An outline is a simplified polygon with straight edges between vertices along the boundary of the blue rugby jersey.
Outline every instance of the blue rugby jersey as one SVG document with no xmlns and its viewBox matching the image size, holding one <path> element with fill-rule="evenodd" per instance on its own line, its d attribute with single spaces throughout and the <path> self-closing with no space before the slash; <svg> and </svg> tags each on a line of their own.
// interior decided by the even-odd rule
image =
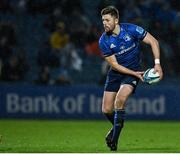
<svg viewBox="0 0 180 154">
<path fill-rule="evenodd" d="M 139 44 L 141 40 L 145 37 L 147 33 L 143 28 L 133 24 L 125 23 L 121 23 L 120 26 L 120 33 L 116 36 L 111 35 L 107 35 L 106 32 L 103 33 L 99 40 L 99 46 L 104 57 L 110 56 L 114 54 L 117 60 L 118 64 L 119 64 L 130 69 L 136 70 L 140 68 L 140 57 Z"/>
</svg>

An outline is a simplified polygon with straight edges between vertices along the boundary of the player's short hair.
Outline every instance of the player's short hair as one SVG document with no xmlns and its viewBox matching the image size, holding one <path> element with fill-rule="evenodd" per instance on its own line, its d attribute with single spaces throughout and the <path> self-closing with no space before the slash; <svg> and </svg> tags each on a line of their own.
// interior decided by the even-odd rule
<svg viewBox="0 0 180 154">
<path fill-rule="evenodd" d="M 109 14 L 114 17 L 118 19 L 119 19 L 119 12 L 117 8 L 113 6 L 109 6 L 105 7 L 103 10 L 102 8 L 101 15 L 102 16 L 108 14 Z"/>
</svg>

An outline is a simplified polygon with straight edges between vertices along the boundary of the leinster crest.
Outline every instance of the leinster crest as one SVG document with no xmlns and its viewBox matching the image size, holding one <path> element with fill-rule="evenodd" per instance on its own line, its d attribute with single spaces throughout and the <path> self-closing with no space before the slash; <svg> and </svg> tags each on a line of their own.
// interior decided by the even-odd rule
<svg viewBox="0 0 180 154">
<path fill-rule="evenodd" d="M 131 38 L 128 34 L 124 34 L 126 35 L 122 38 L 126 41 L 130 41 L 131 39 Z"/>
</svg>

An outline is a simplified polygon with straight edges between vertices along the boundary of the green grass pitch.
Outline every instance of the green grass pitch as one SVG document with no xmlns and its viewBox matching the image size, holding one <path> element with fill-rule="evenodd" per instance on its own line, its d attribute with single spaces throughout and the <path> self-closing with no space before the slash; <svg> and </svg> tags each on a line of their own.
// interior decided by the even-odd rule
<svg viewBox="0 0 180 154">
<path fill-rule="evenodd" d="M 111 126 L 107 121 L 75 121 L 71 120 L 71 121 L 54 120 L 50 121 L 46 120 L 0 120 L 0 133 L 1 137 L 0 142 L 0 153 L 7 152 L 48 152 L 55 153 L 53 152 L 63 153 L 67 152 L 69 153 L 74 152 L 78 153 L 82 152 L 89 153 L 89 152 L 96 153 L 106 153 L 110 152 L 105 143 L 104 138 L 107 132 Z M 176 152 L 180 152 L 180 122 L 160 121 L 126 121 L 124 128 L 121 135 L 121 139 L 118 148 L 118 153 L 129 152 L 148 153 L 169 152 L 167 153 Z"/>
</svg>

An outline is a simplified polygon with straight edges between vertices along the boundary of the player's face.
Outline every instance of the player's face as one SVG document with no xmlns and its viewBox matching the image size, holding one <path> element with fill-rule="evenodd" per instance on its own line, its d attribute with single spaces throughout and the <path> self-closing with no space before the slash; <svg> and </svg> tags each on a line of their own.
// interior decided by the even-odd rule
<svg viewBox="0 0 180 154">
<path fill-rule="evenodd" d="M 105 32 L 112 32 L 115 28 L 118 23 L 118 19 L 114 17 L 109 14 L 104 15 L 102 16 L 102 20 Z"/>
</svg>

